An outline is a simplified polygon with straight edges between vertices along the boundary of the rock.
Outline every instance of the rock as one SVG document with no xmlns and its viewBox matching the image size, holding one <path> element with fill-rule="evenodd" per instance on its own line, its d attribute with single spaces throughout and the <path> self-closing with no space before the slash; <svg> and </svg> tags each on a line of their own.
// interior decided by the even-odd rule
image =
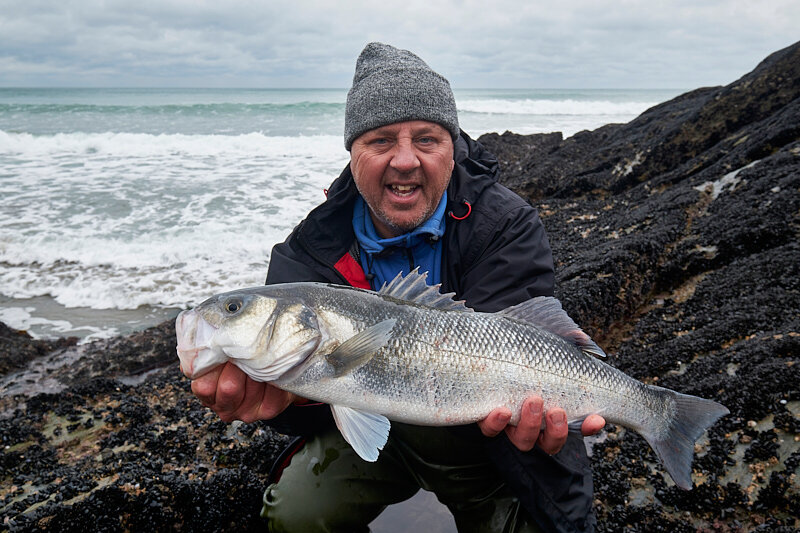
<svg viewBox="0 0 800 533">
<path fill-rule="evenodd" d="M 170 322 L 124 337 L 54 351 L 41 359 L 53 358 L 60 363 L 49 365 L 49 392 L 33 388 L 39 381 L 27 382 L 30 374 L 44 371 L 38 367 L 6 376 L 22 382 L 23 386 L 0 398 L 0 520 L 3 531 L 140 531 L 144 530 L 223 531 L 264 530 L 258 513 L 269 467 L 289 439 L 259 424 L 225 424 L 192 395 L 188 380 L 179 372 L 175 350 L 174 323 Z"/>
<path fill-rule="evenodd" d="M 74 337 L 58 339 L 53 341 L 34 340 L 27 332 L 13 329 L 0 322 L 0 376 L 24 367 L 31 361 L 40 356 L 51 352 L 56 349 L 75 345 L 79 339 Z"/>
</svg>

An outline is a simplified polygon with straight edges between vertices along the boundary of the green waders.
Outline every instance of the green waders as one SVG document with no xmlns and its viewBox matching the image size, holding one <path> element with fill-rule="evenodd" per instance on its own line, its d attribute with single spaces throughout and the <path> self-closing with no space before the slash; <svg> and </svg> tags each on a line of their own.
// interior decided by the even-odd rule
<svg viewBox="0 0 800 533">
<path fill-rule="evenodd" d="M 267 519 L 269 532 L 367 532 L 369 524 L 389 505 L 409 499 L 421 488 L 435 493 L 439 501 L 448 507 L 452 513 L 459 532 L 538 532 L 532 520 L 491 464 L 480 441 L 461 437 L 450 429 L 412 426 L 393 422 L 389 441 L 375 463 L 363 461 L 343 439 L 335 428 L 311 439 L 295 454 L 277 482 L 267 486 L 261 516 Z"/>
</svg>

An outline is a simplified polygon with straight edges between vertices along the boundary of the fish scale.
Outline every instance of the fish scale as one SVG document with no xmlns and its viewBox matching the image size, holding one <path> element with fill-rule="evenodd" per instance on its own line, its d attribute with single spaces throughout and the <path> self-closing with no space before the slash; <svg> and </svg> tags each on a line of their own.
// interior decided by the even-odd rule
<svg viewBox="0 0 800 533">
<path fill-rule="evenodd" d="M 512 411 L 512 423 L 517 423 L 523 401 L 534 394 L 543 397 L 545 409 L 562 407 L 573 422 L 595 413 L 644 435 L 680 488 L 690 489 L 694 441 L 728 409 L 715 402 L 642 383 L 594 357 L 604 353 L 565 313 L 556 298 L 540 297 L 496 313 L 476 313 L 425 284 L 425 276 L 414 271 L 405 277 L 399 276 L 378 292 L 320 283 L 294 283 L 234 291 L 213 297 L 193 310 L 182 313 L 177 320 L 178 350 L 184 372 L 193 379 L 224 361 L 231 361 L 255 379 L 270 381 L 277 387 L 330 405 L 339 429 L 358 454 L 366 460 L 376 460 L 388 436 L 391 420 L 420 425 L 455 425 L 483 420 L 494 408 L 505 407 Z"/>
</svg>

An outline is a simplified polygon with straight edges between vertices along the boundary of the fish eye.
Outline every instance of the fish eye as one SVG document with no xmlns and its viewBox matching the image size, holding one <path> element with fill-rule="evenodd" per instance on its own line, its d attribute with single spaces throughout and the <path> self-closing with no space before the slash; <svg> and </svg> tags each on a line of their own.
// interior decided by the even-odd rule
<svg viewBox="0 0 800 533">
<path fill-rule="evenodd" d="M 225 310 L 229 313 L 233 314 L 239 311 L 243 306 L 242 301 L 236 297 L 225 302 L 223 306 Z"/>
</svg>

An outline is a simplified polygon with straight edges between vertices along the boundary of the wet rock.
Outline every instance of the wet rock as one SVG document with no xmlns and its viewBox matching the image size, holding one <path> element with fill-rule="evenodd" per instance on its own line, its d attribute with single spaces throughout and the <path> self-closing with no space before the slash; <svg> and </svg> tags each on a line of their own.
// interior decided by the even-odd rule
<svg viewBox="0 0 800 533">
<path fill-rule="evenodd" d="M 107 378 L 92 378 L 54 394 L 39 394 L 25 401 L 25 409 L 15 411 L 14 416 L 0 420 L 4 447 L 0 460 L 0 523 L 12 531 L 85 531 L 88 523 L 93 531 L 171 530 L 177 527 L 184 531 L 264 530 L 257 513 L 270 464 L 288 439 L 259 424 L 225 424 L 196 400 L 173 360 L 169 365 L 151 373 L 143 383 L 131 387 Z"/>
<path fill-rule="evenodd" d="M 79 339 L 74 337 L 58 339 L 53 341 L 37 340 L 32 338 L 27 332 L 13 329 L 0 322 L 0 376 L 24 367 L 32 360 L 56 349 L 75 345 Z"/>
</svg>

